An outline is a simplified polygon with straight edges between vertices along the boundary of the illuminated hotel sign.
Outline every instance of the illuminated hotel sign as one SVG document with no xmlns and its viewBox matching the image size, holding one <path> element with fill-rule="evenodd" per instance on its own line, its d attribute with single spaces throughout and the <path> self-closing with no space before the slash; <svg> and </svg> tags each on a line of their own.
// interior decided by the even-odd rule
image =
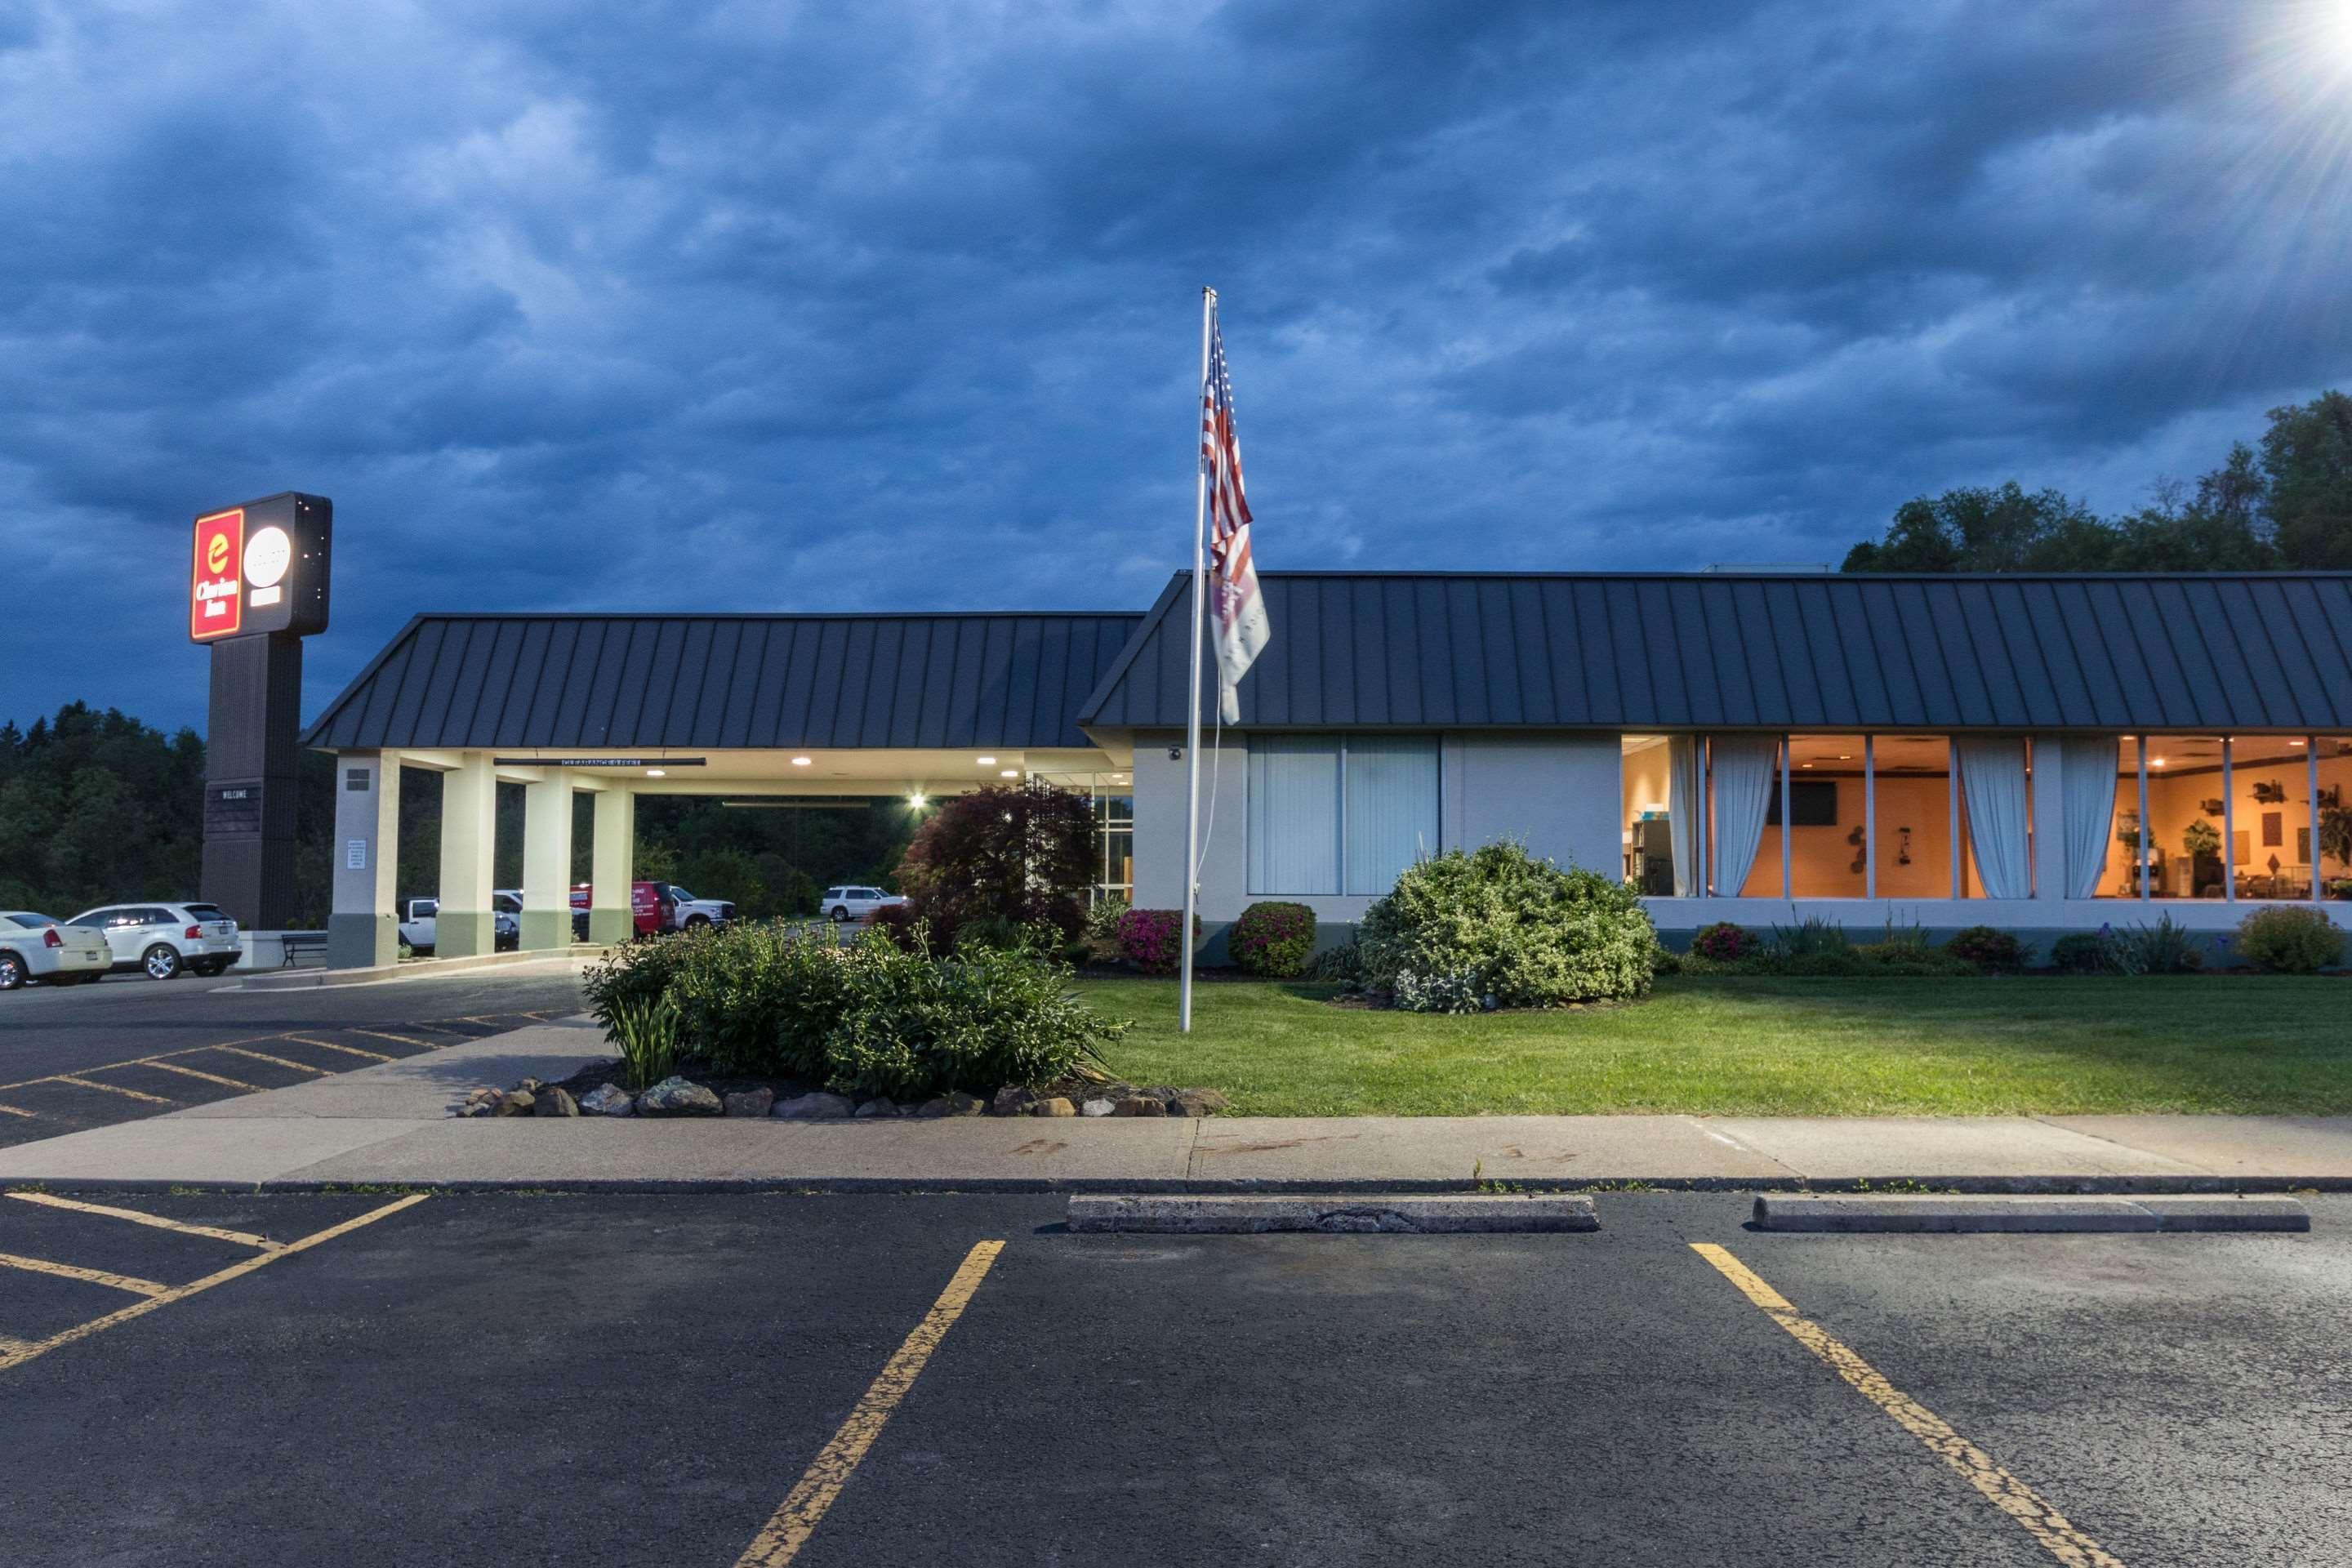
<svg viewBox="0 0 2352 1568">
<path fill-rule="evenodd" d="M 321 497 L 288 492 L 197 517 L 194 525 L 189 634 L 199 644 L 268 632 L 308 636 L 326 629 L 332 503 Z"/>
</svg>

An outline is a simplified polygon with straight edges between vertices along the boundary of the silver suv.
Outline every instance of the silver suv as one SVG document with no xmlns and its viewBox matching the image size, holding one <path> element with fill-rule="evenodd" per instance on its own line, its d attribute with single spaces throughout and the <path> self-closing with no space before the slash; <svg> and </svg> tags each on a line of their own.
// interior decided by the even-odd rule
<svg viewBox="0 0 2352 1568">
<path fill-rule="evenodd" d="M 826 919 L 837 922 L 866 919 L 881 908 L 904 905 L 908 900 L 902 896 L 890 895 L 877 887 L 845 885 L 825 889 L 819 909 Z"/>
<path fill-rule="evenodd" d="M 170 980 L 186 970 L 205 976 L 215 975 L 234 964 L 243 952 L 237 923 L 216 906 L 205 903 L 127 903 L 92 909 L 72 918 L 67 925 L 98 930 L 109 946 L 112 969 L 142 971 L 152 980 Z"/>
</svg>

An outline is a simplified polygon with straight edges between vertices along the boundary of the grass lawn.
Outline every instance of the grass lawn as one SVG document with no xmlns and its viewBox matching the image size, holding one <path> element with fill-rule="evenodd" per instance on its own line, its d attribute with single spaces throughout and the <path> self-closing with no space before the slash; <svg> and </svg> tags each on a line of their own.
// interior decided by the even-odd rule
<svg viewBox="0 0 2352 1568">
<path fill-rule="evenodd" d="M 1273 983 L 1204 983 L 1197 988 L 1194 1035 L 1178 1035 L 1174 981 L 1108 980 L 1079 983 L 1092 1006 L 1138 1026 L 1112 1052 L 1112 1067 L 1130 1081 L 1217 1088 L 1245 1115 L 1706 1112 L 1834 1115 L 2183 1112 L 2352 1113 L 2352 981 L 2327 978 L 2212 977 L 1821 980 L 1667 977 L 1646 1003 L 1580 1011 L 1450 1017 L 1335 1008 L 1317 987 Z"/>
</svg>

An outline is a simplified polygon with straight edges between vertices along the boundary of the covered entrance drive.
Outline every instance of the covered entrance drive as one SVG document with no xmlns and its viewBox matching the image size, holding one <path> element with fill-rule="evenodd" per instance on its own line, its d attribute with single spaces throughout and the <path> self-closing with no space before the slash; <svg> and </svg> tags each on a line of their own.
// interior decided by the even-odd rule
<svg viewBox="0 0 2352 1568">
<path fill-rule="evenodd" d="M 589 940 L 616 942 L 630 934 L 637 798 L 648 795 L 693 795 L 757 804 L 899 795 L 914 801 L 1035 777 L 1108 796 L 1128 793 L 1132 754 L 1098 747 L 1076 723 L 1094 681 L 1139 625 L 1137 615 L 1071 613 L 906 616 L 420 616 L 407 625 L 310 728 L 305 743 L 338 754 L 336 850 L 329 962 L 334 967 L 372 967 L 397 960 L 397 900 L 438 895 L 438 954 L 486 953 L 493 947 L 497 784 L 524 786 L 521 946 L 530 951 L 570 945 L 575 795 L 593 797 Z M 405 766 L 442 774 L 442 827 L 436 888 L 398 887 L 399 770 Z"/>
</svg>

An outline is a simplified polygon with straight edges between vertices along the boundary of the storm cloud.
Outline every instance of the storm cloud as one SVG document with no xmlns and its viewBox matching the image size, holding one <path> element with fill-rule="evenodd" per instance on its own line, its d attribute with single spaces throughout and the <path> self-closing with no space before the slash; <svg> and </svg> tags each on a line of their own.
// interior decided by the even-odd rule
<svg viewBox="0 0 2352 1568">
<path fill-rule="evenodd" d="M 205 659 L 183 637 L 187 521 L 200 509 L 293 487 L 331 495 L 339 521 L 334 629 L 309 650 L 312 710 L 416 610 L 1141 607 L 1189 549 L 1199 285 L 1219 287 L 1264 566 L 1621 568 L 1834 559 L 1913 494 L 2014 477 L 2119 510 L 2259 432 L 2263 409 L 2347 380 L 2352 35 L 2336 4 L 1916 3 L 1167 6 L 926 4 L 43 5 L 0 14 L 0 500 L 10 518 L 0 718 L 83 697 L 166 723 L 202 722 Z"/>
</svg>

